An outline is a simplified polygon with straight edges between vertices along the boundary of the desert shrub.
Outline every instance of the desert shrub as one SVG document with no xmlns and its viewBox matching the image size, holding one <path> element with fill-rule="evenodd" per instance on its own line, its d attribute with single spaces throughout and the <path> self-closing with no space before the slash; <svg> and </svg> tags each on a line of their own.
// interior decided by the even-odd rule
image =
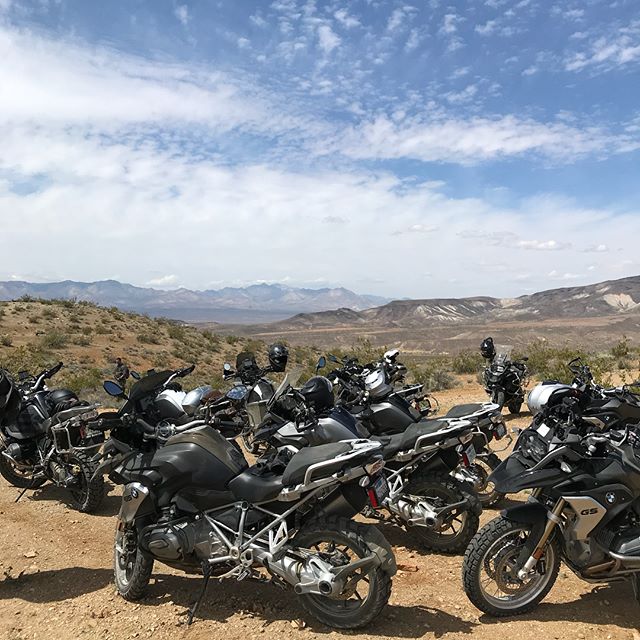
<svg viewBox="0 0 640 640">
<path fill-rule="evenodd" d="M 41 337 L 41 346 L 45 348 L 52 349 L 58 349 L 62 348 L 66 346 L 68 341 L 68 337 L 65 333 L 55 330 L 53 330 Z"/>
<path fill-rule="evenodd" d="M 184 327 L 178 324 L 174 324 L 169 326 L 167 330 L 169 338 L 178 341 L 184 341 L 186 337 L 186 332 Z"/>
<path fill-rule="evenodd" d="M 13 345 L 13 341 L 11 337 L 7 335 L 4 335 L 0 337 L 0 344 L 5 347 L 10 347 Z"/>
<path fill-rule="evenodd" d="M 420 367 L 416 368 L 413 376 L 416 381 L 424 385 L 425 391 L 431 392 L 444 390 L 454 388 L 457 384 L 457 380 L 450 370 L 450 364 L 446 358 L 431 358 L 427 363 Z"/>
<path fill-rule="evenodd" d="M 36 324 L 40 323 L 41 319 L 42 318 L 37 315 L 33 314 L 28 317 L 28 322 L 31 324 Z"/>
<path fill-rule="evenodd" d="M 102 324 L 98 324 L 95 328 L 95 333 L 101 335 L 110 335 L 112 332 L 111 328 Z"/>
<path fill-rule="evenodd" d="M 227 335 L 226 337 L 225 335 L 225 340 L 228 344 L 233 346 L 237 344 L 240 340 L 237 336 L 231 335 Z"/>
<path fill-rule="evenodd" d="M 452 360 L 452 369 L 457 374 L 474 374 L 483 369 L 484 361 L 480 353 L 470 350 L 465 350 L 456 355 Z"/>
<path fill-rule="evenodd" d="M 86 326 L 81 329 L 82 334 L 86 336 L 90 336 L 93 332 L 93 330 L 90 326 Z"/>
<path fill-rule="evenodd" d="M 27 294 L 25 294 L 18 299 L 21 302 L 33 302 L 37 299 Z"/>
<path fill-rule="evenodd" d="M 136 340 L 143 344 L 156 344 L 154 345 L 160 344 L 159 337 L 155 334 L 150 332 L 148 333 L 143 332 L 136 335 Z"/>
<path fill-rule="evenodd" d="M 621 340 L 615 345 L 611 349 L 611 355 L 615 358 L 621 360 L 627 358 L 631 353 L 631 349 L 628 338 L 624 335 Z M 625 366 L 620 368 L 626 368 Z"/>
<path fill-rule="evenodd" d="M 64 376 L 64 385 L 80 395 L 87 391 L 93 391 L 101 388 L 105 376 L 102 370 L 95 367 L 80 370 L 76 372 L 68 373 Z"/>
<path fill-rule="evenodd" d="M 49 308 L 47 308 L 43 310 L 41 314 L 42 318 L 46 320 L 50 319 L 54 319 L 56 317 L 56 313 L 53 309 Z"/>
<path fill-rule="evenodd" d="M 83 335 L 78 335 L 80 336 L 75 336 L 71 341 L 73 344 L 86 347 L 91 345 L 91 341 L 88 337 Z"/>
</svg>

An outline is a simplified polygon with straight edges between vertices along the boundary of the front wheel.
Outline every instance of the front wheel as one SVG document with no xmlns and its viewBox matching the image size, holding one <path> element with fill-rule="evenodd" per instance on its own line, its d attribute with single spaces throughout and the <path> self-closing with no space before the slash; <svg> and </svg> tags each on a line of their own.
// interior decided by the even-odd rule
<svg viewBox="0 0 640 640">
<path fill-rule="evenodd" d="M 154 563 L 153 559 L 143 554 L 138 545 L 137 532 L 135 528 L 131 526 L 117 529 L 114 547 L 114 579 L 117 591 L 125 600 L 136 601 L 143 597 L 149 582 L 152 572 Z"/>
<path fill-rule="evenodd" d="M 413 527 L 409 530 L 418 537 L 422 546 L 427 549 L 443 553 L 459 553 L 465 550 L 469 542 L 478 530 L 481 507 L 477 497 L 463 490 L 460 483 L 446 475 L 438 475 L 430 476 L 426 475 L 411 479 L 404 491 L 410 495 L 426 499 L 436 510 L 457 503 L 464 503 L 442 516 L 438 525 L 433 528 L 418 526 Z"/>
<path fill-rule="evenodd" d="M 389 600 L 391 589 L 391 575 L 380 566 L 355 571 L 348 580 L 342 593 L 336 597 L 330 597 L 308 594 L 298 596 L 301 605 L 310 614 L 323 623 L 338 629 L 355 629 L 365 626 L 378 617 Z M 336 566 L 345 565 L 370 555 L 376 547 L 393 558 L 393 551 L 384 537 L 369 525 L 365 525 L 343 518 L 328 518 L 314 521 L 305 526 L 295 538 L 295 545 L 299 547 L 317 552 L 322 559 Z"/>
<path fill-rule="evenodd" d="M 548 593 L 556 580 L 560 565 L 560 550 L 556 540 L 552 537 L 544 548 L 544 552 L 532 573 L 523 580 L 517 575 L 522 563 L 520 555 L 531 534 L 532 525 L 513 522 L 502 516 L 491 521 L 474 537 L 465 554 L 462 571 L 463 587 L 470 601 L 483 612 L 495 616 L 510 616 L 525 613 L 535 608 Z"/>
<path fill-rule="evenodd" d="M 492 394 L 492 402 L 495 404 L 499 405 L 500 409 L 504 407 L 506 399 L 504 391 L 494 391 Z"/>
<path fill-rule="evenodd" d="M 0 474 L 8 482 L 15 487 L 23 489 L 34 489 L 42 485 L 46 482 L 46 478 L 43 477 L 35 479 L 31 470 L 27 467 L 23 469 L 16 465 L 2 453 L 5 449 L 5 445 L 0 445 Z"/>
<path fill-rule="evenodd" d="M 510 414 L 517 415 L 519 414 L 521 409 L 522 403 L 522 401 L 518 400 L 513 400 L 508 403 L 508 409 L 510 413 Z"/>
</svg>

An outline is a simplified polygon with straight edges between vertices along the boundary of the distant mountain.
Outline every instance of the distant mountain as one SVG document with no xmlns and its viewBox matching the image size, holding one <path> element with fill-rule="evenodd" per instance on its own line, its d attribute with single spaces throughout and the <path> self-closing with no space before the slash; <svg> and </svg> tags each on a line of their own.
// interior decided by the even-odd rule
<svg viewBox="0 0 640 640">
<path fill-rule="evenodd" d="M 218 290 L 195 291 L 184 288 L 173 290 L 161 290 L 139 287 L 111 280 L 90 283 L 67 281 L 52 283 L 33 283 L 18 281 L 0 282 L 0 300 L 14 300 L 24 296 L 46 299 L 73 299 L 90 301 L 103 306 L 115 306 L 125 310 L 157 316 L 164 316 L 185 321 L 242 323 L 273 322 L 298 313 L 314 312 L 347 307 L 359 311 L 384 303 L 389 299 L 373 296 L 359 295 L 345 288 L 328 288 L 316 289 L 298 288 L 275 284 L 259 284 L 241 288 L 225 288 Z"/>
<path fill-rule="evenodd" d="M 284 330 L 345 326 L 353 327 L 359 325 L 373 327 L 419 328 L 427 324 L 458 324 L 496 320 L 517 320 L 597 317 L 610 315 L 640 313 L 640 275 L 591 285 L 554 289 L 515 298 L 475 297 L 452 299 L 398 300 L 377 307 L 359 311 L 345 308 L 314 313 L 299 314 L 276 325 Z"/>
</svg>

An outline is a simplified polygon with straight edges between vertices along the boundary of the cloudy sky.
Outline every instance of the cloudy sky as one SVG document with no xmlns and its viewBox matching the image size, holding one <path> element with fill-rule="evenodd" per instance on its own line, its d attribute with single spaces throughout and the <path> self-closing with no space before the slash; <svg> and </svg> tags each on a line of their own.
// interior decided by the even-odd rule
<svg viewBox="0 0 640 640">
<path fill-rule="evenodd" d="M 363 292 L 398 297 L 508 295 L 640 274 L 640 6 L 637 0 L 407 0 L 226 0 L 222 1 L 118 0 L 91 3 L 84 0 L 0 0 L 0 273 L 0 277 L 38 281 L 115 279 L 157 287 L 217 288 L 264 281 L 316 287 L 342 285 Z"/>
</svg>

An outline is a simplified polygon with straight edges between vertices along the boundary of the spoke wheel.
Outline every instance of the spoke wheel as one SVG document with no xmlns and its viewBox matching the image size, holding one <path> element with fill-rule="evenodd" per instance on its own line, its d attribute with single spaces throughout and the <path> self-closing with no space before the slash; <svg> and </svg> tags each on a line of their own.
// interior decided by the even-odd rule
<svg viewBox="0 0 640 640">
<path fill-rule="evenodd" d="M 341 593 L 332 597 L 307 594 L 298 596 L 303 607 L 318 620 L 334 628 L 351 629 L 362 627 L 377 617 L 389 599 L 391 586 L 391 578 L 380 566 L 357 571 L 347 577 Z M 309 550 L 318 554 L 322 560 L 336 567 L 344 566 L 361 558 L 369 556 L 372 552 L 366 540 L 366 526 L 346 519 L 331 518 L 314 522 L 306 526 L 296 537 L 294 541 L 295 546 Z"/>
<path fill-rule="evenodd" d="M 497 467 L 501 461 L 493 452 L 487 455 L 479 454 L 473 464 L 471 470 L 477 480 L 475 488 L 476 493 L 483 507 L 487 507 L 495 505 L 504 498 L 504 494 L 497 491 L 493 482 L 489 481 L 489 476 Z"/>
<path fill-rule="evenodd" d="M 144 555 L 138 547 L 136 529 L 129 527 L 122 530 L 118 529 L 116 533 L 114 548 L 114 577 L 117 590 L 125 599 L 133 601 L 139 599 L 143 596 L 149 582 L 154 563 L 152 559 Z"/>
<path fill-rule="evenodd" d="M 420 526 L 411 527 L 410 531 L 417 536 L 424 547 L 434 551 L 446 553 L 458 553 L 463 552 L 479 527 L 479 516 L 477 512 L 469 508 L 471 503 L 479 499 L 462 491 L 460 484 L 448 476 L 444 475 L 433 477 L 423 477 L 411 480 L 406 489 L 406 493 L 426 500 L 436 509 L 466 500 L 470 501 L 442 516 L 441 524 L 433 529 Z"/>
<path fill-rule="evenodd" d="M 46 482 L 46 478 L 39 478 L 34 480 L 32 472 L 29 468 L 25 469 L 17 466 L 2 453 L 4 446 L 0 444 L 0 473 L 12 486 L 19 488 L 37 488 Z"/>
<path fill-rule="evenodd" d="M 530 611 L 545 597 L 555 582 L 560 567 L 560 554 L 557 542 L 552 538 L 545 547 L 543 555 L 530 575 L 523 579 L 518 576 L 520 554 L 531 533 L 531 525 L 515 523 L 503 517 L 499 517 L 490 522 L 474 537 L 465 555 L 463 566 L 463 582 L 466 593 L 475 606 L 489 614 L 499 616 L 514 615 Z"/>
</svg>

